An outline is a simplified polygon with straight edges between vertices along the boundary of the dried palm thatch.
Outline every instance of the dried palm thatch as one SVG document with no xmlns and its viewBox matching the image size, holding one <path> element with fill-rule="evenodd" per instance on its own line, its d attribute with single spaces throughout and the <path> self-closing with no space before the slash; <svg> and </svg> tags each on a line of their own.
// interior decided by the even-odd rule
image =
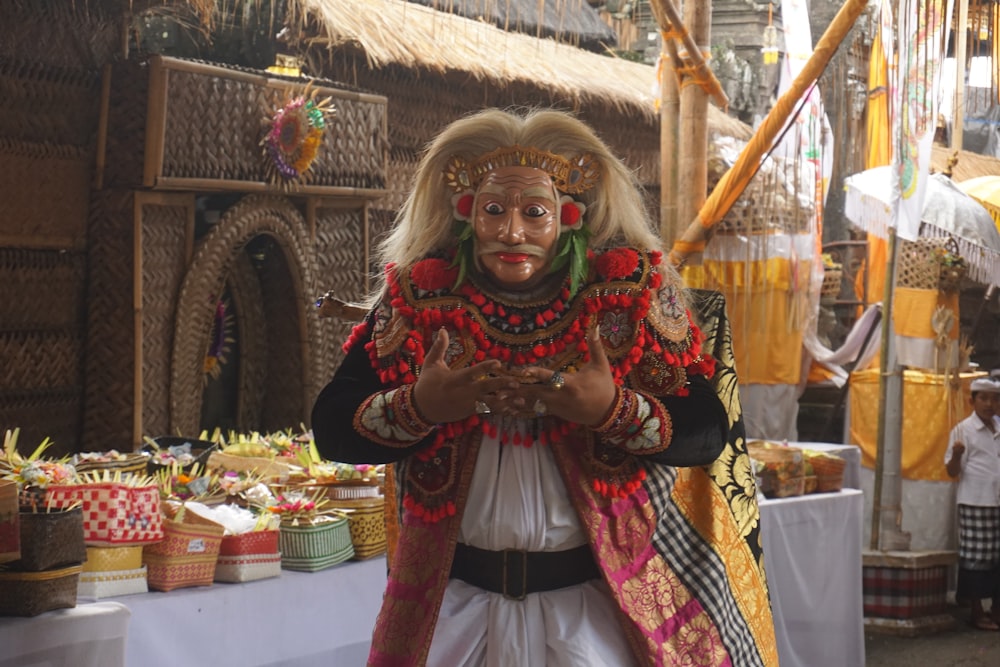
<svg viewBox="0 0 1000 667">
<path fill-rule="evenodd" d="M 296 33 L 294 42 L 325 51 L 330 58 L 350 50 L 363 56 L 369 68 L 382 70 L 396 66 L 410 70 L 414 79 L 423 75 L 459 76 L 503 88 L 528 84 L 577 106 L 608 109 L 627 118 L 639 119 L 651 125 L 659 122 L 655 105 L 656 69 L 650 66 L 586 51 L 551 40 L 505 31 L 488 23 L 475 21 L 400 0 L 297 0 L 289 5 L 289 24 Z M 753 134 L 748 126 L 713 107 L 709 107 L 709 131 L 746 140 Z"/>
<path fill-rule="evenodd" d="M 932 149 L 931 167 L 933 171 L 943 173 L 950 176 L 954 182 L 960 182 L 981 176 L 1000 174 L 1000 160 L 994 157 L 963 150 L 956 151 L 952 149 L 935 145 Z"/>
<path fill-rule="evenodd" d="M 485 21 L 505 30 L 522 33 L 541 38 L 550 37 L 559 42 L 595 51 L 601 51 L 617 43 L 617 36 L 610 26 L 602 21 L 598 13 L 587 0 L 562 0 L 555 2 L 539 2 L 535 0 L 506 0 L 502 2 L 495 0 L 408 0 L 414 3 L 474 20 Z"/>
</svg>

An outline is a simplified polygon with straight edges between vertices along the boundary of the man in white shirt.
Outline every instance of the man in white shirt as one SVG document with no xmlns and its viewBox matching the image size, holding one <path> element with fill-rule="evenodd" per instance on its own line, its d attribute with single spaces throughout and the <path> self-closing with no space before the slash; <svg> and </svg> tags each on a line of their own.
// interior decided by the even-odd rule
<svg viewBox="0 0 1000 667">
<path fill-rule="evenodd" d="M 1000 416 L 1000 382 L 992 378 L 980 378 L 973 381 L 971 387 L 972 414 L 955 426 L 951 432 L 944 461 L 949 475 L 958 478 L 957 497 L 959 536 L 959 568 L 956 598 L 971 601 L 971 623 L 977 628 L 990 631 L 1000 631 Z M 986 598 L 993 598 L 990 612 L 985 611 L 982 601 Z"/>
</svg>

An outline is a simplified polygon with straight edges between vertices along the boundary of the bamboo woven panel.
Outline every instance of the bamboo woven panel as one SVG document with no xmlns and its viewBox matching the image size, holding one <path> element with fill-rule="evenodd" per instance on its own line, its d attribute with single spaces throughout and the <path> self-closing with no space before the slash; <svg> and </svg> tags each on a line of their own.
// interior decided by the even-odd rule
<svg viewBox="0 0 1000 667">
<path fill-rule="evenodd" d="M 940 265 L 935 259 L 935 249 L 944 247 L 950 239 L 933 237 L 931 238 L 921 238 L 916 241 L 900 240 L 897 267 L 897 286 L 919 289 L 938 289 L 940 274 Z"/>
<path fill-rule="evenodd" d="M 5 248 L 0 248 L 0 331 L 58 328 L 78 332 L 82 339 L 85 290 L 85 255 L 81 253 Z"/>
<path fill-rule="evenodd" d="M 187 268 L 185 255 L 188 209 L 182 206 L 168 206 L 145 204 L 141 207 L 142 261 L 142 401 L 141 405 L 143 432 L 149 434 L 169 433 L 170 420 L 169 392 L 171 351 L 173 343 L 177 296 Z"/>
<path fill-rule="evenodd" d="M 98 113 L 100 79 L 93 71 L 81 68 L 77 65 L 71 68 L 52 66 L 39 61 L 26 61 L 21 57 L 9 60 L 0 57 L 0 96 L 3 112 L 0 116 L 0 136 L 19 142 L 38 145 L 40 150 L 50 151 L 65 146 L 80 149 L 90 147 Z"/>
<path fill-rule="evenodd" d="M 5 360 L 0 366 L 0 386 L 9 389 L 38 391 L 51 387 L 77 386 L 79 382 L 79 371 L 82 348 L 81 339 L 76 332 L 63 330 L 33 330 L 17 332 L 7 332 L 0 334 L 0 359 Z"/>
<path fill-rule="evenodd" d="M 78 385 L 70 387 L 50 388 L 46 390 L 5 393 L 0 401 L 0 424 L 5 428 L 20 427 L 19 443 L 23 443 L 24 449 L 33 448 L 49 437 L 54 444 L 46 452 L 46 456 L 58 457 L 82 450 L 78 443 L 82 414 L 81 389 Z M 21 452 L 28 454 L 30 450 Z"/>
<path fill-rule="evenodd" d="M 263 387 L 262 412 L 258 428 L 283 429 L 298 426 L 307 410 L 303 397 L 312 391 L 316 378 L 312 364 L 305 361 L 309 346 L 320 337 L 318 319 L 306 317 L 307 308 L 311 308 L 317 292 L 315 259 L 303 216 L 287 199 L 277 197 L 248 196 L 227 210 L 210 232 L 200 239 L 180 292 L 177 308 L 177 327 L 171 359 L 171 432 L 198 432 L 203 392 L 203 365 L 215 310 L 214 296 L 221 293 L 233 267 L 250 243 L 254 242 L 254 262 L 261 289 L 258 301 L 263 305 L 262 326 L 244 332 L 243 336 L 263 336 L 263 341 L 251 343 L 266 352 L 262 357 L 241 356 L 240 364 L 262 364 L 265 370 L 259 385 Z M 266 243 L 254 240 L 263 236 Z"/>
<path fill-rule="evenodd" d="M 303 305 L 301 298 L 288 298 L 292 295 L 298 296 L 289 265 L 289 258 L 277 243 L 267 253 L 265 258 L 258 266 L 265 316 L 267 334 L 269 341 L 263 362 L 268 368 L 260 427 L 267 433 L 294 427 L 308 419 L 309 408 L 306 404 L 306 395 L 313 395 L 312 386 L 304 386 L 303 377 L 304 364 L 308 363 L 310 372 L 315 372 L 314 361 L 309 345 L 317 343 L 315 339 L 304 341 L 305 332 L 300 317 Z M 306 322 L 313 322 L 317 318 L 307 317 Z"/>
<path fill-rule="evenodd" d="M 350 302 L 356 302 L 365 298 L 365 275 L 368 270 L 364 245 L 364 218 L 362 209 L 323 208 L 319 210 L 316 220 L 316 256 L 321 285 L 317 297 L 331 290 L 337 298 Z M 314 356 L 316 360 L 318 377 L 321 384 L 329 380 L 343 357 L 341 346 L 348 336 L 355 322 L 333 318 L 321 321 L 321 334 Z M 317 318 L 316 312 L 311 312 L 310 317 Z"/>
<path fill-rule="evenodd" d="M 133 451 L 134 380 L 134 350 L 135 338 L 133 292 L 133 212 L 134 193 L 108 189 L 95 193 L 89 219 L 88 267 L 89 271 L 87 297 L 87 343 L 85 359 L 85 415 L 82 450 L 106 450 Z"/>
<path fill-rule="evenodd" d="M 119 3 L 97 2 L 67 2 L 63 0 L 5 0 L 0 6 L 0 58 L 18 57 L 45 63 L 53 67 L 98 69 L 101 64 L 111 61 L 121 50 L 122 15 Z"/>
<path fill-rule="evenodd" d="M 2 224 L 0 228 L 0 244 L 24 247 L 82 249 L 86 243 L 86 224 L 89 195 L 92 157 L 81 149 L 73 147 L 40 148 L 35 144 L 16 144 L 0 139 L 0 199 L 3 203 Z"/>
<path fill-rule="evenodd" d="M 305 88 L 302 84 L 252 81 L 234 75 L 231 69 L 205 65 L 198 73 L 175 68 L 178 61 L 163 59 L 164 66 L 170 70 L 165 93 L 167 100 L 162 168 L 159 174 L 165 177 L 257 181 L 266 181 L 266 159 L 259 143 L 273 114 Z M 309 172 L 309 183 L 313 185 L 374 189 L 382 189 L 386 183 L 385 158 L 388 141 L 385 130 L 385 103 L 375 96 L 359 99 L 360 95 L 317 84 L 318 98 L 331 97 L 336 113 L 329 118 L 322 146 Z"/>
<path fill-rule="evenodd" d="M 391 232 L 393 228 L 395 216 L 395 211 L 381 208 L 377 209 L 373 208 L 369 210 L 369 227 L 370 243 L 372 250 L 372 255 L 368 258 L 369 266 L 369 272 L 373 275 L 379 275 L 385 268 L 377 264 L 376 250 L 378 246 Z"/>
<path fill-rule="evenodd" d="M 146 115 L 149 82 L 148 69 L 132 61 L 114 65 L 110 92 L 106 160 L 103 176 L 105 186 L 139 188 L 142 184 L 144 151 L 145 147 Z"/>
<path fill-rule="evenodd" d="M 235 352 L 239 367 L 236 425 L 240 432 L 248 432 L 260 423 L 268 368 L 260 360 L 265 359 L 267 345 L 265 312 L 258 275 L 248 254 L 245 250 L 236 257 L 227 284 L 227 289 L 232 299 L 236 331 Z"/>
</svg>

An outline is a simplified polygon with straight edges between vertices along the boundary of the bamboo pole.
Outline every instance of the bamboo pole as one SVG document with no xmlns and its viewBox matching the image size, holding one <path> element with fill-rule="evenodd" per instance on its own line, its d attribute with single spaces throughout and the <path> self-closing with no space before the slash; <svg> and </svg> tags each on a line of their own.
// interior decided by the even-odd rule
<svg viewBox="0 0 1000 667">
<path fill-rule="evenodd" d="M 760 165 L 760 161 L 784 127 L 800 99 L 816 81 L 859 16 L 866 8 L 867 0 L 846 0 L 818 42 L 812 55 L 786 92 L 781 97 L 762 122 L 754 136 L 740 154 L 735 164 L 726 172 L 670 252 L 670 259 L 676 268 L 682 266 L 691 254 L 702 251 L 713 228 L 726 214 L 742 193 Z"/>
<path fill-rule="evenodd" d="M 672 0 L 652 0 L 649 5 L 661 29 L 671 37 L 679 40 L 691 59 L 694 77 L 706 90 L 719 107 L 724 110 L 728 110 L 728 99 L 721 85 L 708 65 L 695 39 L 687 30 L 679 12 L 673 4 Z M 710 24 L 711 10 L 710 3 L 699 0 L 690 0 L 688 4 L 695 6 L 708 16 Z M 675 67 L 680 65 L 675 60 Z"/>
<path fill-rule="evenodd" d="M 698 79 L 680 81 L 680 116 L 678 126 L 678 188 L 679 198 L 677 210 L 678 226 L 674 228 L 671 238 L 680 238 L 684 222 L 693 218 L 706 200 L 708 187 L 707 162 L 708 132 L 707 128 L 708 96 L 706 89 L 696 84 Z M 687 24 L 690 28 L 692 40 L 684 40 L 685 51 L 680 52 L 679 57 L 686 67 L 697 62 L 709 48 L 711 24 L 711 5 L 707 2 L 696 2 L 689 0 L 684 4 L 684 16 Z"/>
<path fill-rule="evenodd" d="M 674 71 L 678 63 L 675 43 L 667 37 L 664 30 L 660 75 L 661 94 L 660 117 L 660 182 L 661 186 L 660 201 L 660 233 L 664 248 L 672 245 L 680 228 L 677 203 L 679 198 L 677 157 L 678 141 L 679 94 L 676 75 Z"/>
<path fill-rule="evenodd" d="M 728 99 L 693 37 L 686 28 L 672 0 L 652 0 L 650 7 L 661 30 L 662 45 L 661 64 L 669 65 L 670 73 L 663 71 L 661 75 L 661 165 L 660 232 L 665 246 L 672 245 L 683 230 L 681 221 L 688 220 L 703 200 L 707 189 L 707 99 L 708 95 L 723 109 L 728 108 Z M 707 44 L 710 27 L 710 5 L 691 1 L 687 5 L 707 18 L 703 22 L 699 19 L 696 35 L 705 34 L 703 42 Z M 703 101 L 699 115 L 697 103 L 685 110 L 681 100 L 686 95 L 691 99 L 699 98 Z M 684 117 L 703 126 L 692 136 L 684 122 Z M 676 43 L 681 42 L 685 50 L 683 58 Z M 686 88 L 693 88 L 687 93 L 681 92 Z"/>
</svg>

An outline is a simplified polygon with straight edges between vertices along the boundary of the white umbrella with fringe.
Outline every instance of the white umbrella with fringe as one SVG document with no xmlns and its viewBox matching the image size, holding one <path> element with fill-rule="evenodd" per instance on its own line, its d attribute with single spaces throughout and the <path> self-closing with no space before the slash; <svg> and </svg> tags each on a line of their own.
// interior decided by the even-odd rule
<svg viewBox="0 0 1000 667">
<path fill-rule="evenodd" d="M 962 257 L 968 264 L 968 277 L 975 282 L 987 285 L 1000 285 L 1000 232 L 989 212 L 979 201 L 967 194 L 947 176 L 937 173 L 929 176 L 919 236 L 925 238 L 950 238 L 954 240 Z M 866 170 L 845 178 L 845 217 L 856 227 L 881 238 L 887 238 L 889 229 L 893 222 L 891 201 L 893 197 L 892 166 L 884 166 Z"/>
</svg>

